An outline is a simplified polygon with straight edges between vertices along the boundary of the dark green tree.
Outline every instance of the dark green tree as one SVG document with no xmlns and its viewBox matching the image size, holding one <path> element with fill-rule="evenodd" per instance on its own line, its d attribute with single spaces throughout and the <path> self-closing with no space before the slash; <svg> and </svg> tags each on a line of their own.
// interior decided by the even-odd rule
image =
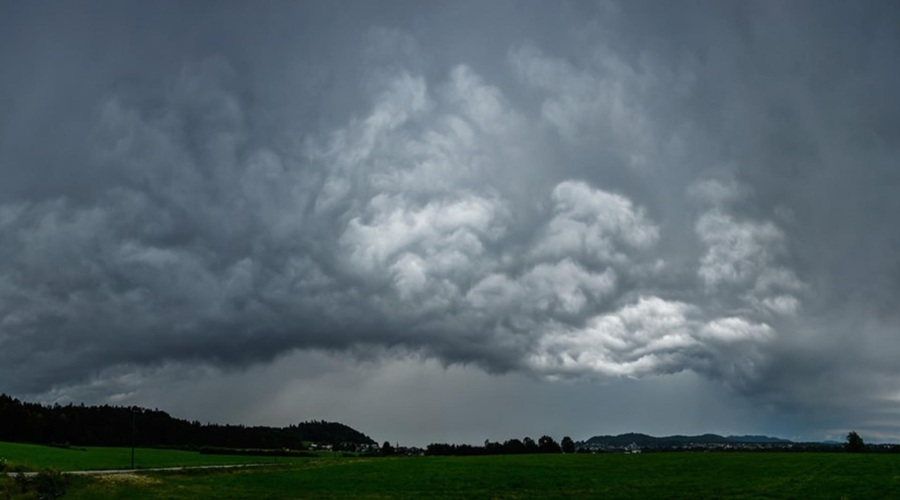
<svg viewBox="0 0 900 500">
<path fill-rule="evenodd" d="M 565 436 L 561 442 L 562 453 L 575 453 L 575 445 L 573 441 L 569 436 Z"/>
<path fill-rule="evenodd" d="M 867 448 L 863 440 L 854 430 L 848 433 L 844 447 L 847 452 L 855 453 L 859 453 L 867 451 Z"/>
<path fill-rule="evenodd" d="M 503 445 L 498 442 L 492 442 L 487 438 L 484 443 L 484 449 L 486 454 L 498 454 L 502 453 Z"/>
<path fill-rule="evenodd" d="M 545 435 L 539 438 L 538 444 L 539 452 L 542 453 L 560 453 L 561 451 L 560 445 L 551 437 L 547 435 Z"/>
<path fill-rule="evenodd" d="M 521 454 L 526 452 L 525 445 L 521 440 L 515 438 L 506 441 L 503 445 L 503 453 L 508 454 Z"/>
<path fill-rule="evenodd" d="M 392 455 L 396 452 L 395 451 L 394 447 L 388 442 L 390 441 L 384 441 L 383 446 L 382 444 L 381 451 L 382 455 Z"/>
</svg>

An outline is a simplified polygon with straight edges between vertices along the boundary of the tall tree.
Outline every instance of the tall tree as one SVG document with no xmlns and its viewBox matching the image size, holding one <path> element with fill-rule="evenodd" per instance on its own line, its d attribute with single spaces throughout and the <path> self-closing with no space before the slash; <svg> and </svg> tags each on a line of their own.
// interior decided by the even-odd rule
<svg viewBox="0 0 900 500">
<path fill-rule="evenodd" d="M 546 434 L 539 439 L 538 443 L 539 453 L 560 453 L 561 451 L 560 445 L 551 437 Z"/>
<path fill-rule="evenodd" d="M 863 440 L 855 431 L 852 431 L 847 434 L 846 442 L 844 447 L 847 452 L 858 453 L 867 451 L 867 448 Z"/>
<path fill-rule="evenodd" d="M 562 453 L 575 453 L 575 445 L 573 441 L 570 436 L 566 436 L 562 439 L 561 443 Z"/>
</svg>

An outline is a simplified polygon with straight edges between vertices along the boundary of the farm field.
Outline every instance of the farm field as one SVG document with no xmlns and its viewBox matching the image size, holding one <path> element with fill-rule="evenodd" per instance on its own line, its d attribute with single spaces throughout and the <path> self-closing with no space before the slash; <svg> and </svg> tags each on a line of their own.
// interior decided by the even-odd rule
<svg viewBox="0 0 900 500">
<path fill-rule="evenodd" d="M 49 467 L 62 471 L 88 470 L 127 469 L 131 467 L 131 447 L 78 447 L 64 448 L 27 444 L 0 442 L 0 459 L 6 459 L 8 468 L 20 466 L 26 470 L 35 471 Z M 257 463 L 286 463 L 299 459 L 291 457 L 267 457 L 216 455 L 204 455 L 196 452 L 177 450 L 146 448 L 135 448 L 135 468 L 149 468 Z"/>
<path fill-rule="evenodd" d="M 424 498 L 748 498 L 895 498 L 900 496 L 900 456 L 874 454 L 762 453 L 646 453 L 639 455 L 604 454 L 592 455 L 529 455 L 474 457 L 314 458 L 298 459 L 291 463 L 256 469 L 146 473 L 116 477 L 72 477 L 66 498 Z"/>
</svg>

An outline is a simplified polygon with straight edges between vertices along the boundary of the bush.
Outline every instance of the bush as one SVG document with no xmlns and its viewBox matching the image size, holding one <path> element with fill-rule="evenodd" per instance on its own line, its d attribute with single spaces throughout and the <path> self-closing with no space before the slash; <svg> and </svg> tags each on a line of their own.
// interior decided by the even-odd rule
<svg viewBox="0 0 900 500">
<path fill-rule="evenodd" d="M 6 472 L 8 467 L 8 463 L 6 459 L 4 458 L 0 458 L 0 473 L 4 473 Z"/>
<path fill-rule="evenodd" d="M 16 493 L 15 488 L 15 484 L 12 479 L 4 474 L 0 476 L 0 499 L 9 500 L 13 498 Z"/>
<path fill-rule="evenodd" d="M 67 481 L 65 476 L 57 470 L 51 468 L 47 468 L 40 471 L 33 479 L 34 488 L 40 497 L 45 498 L 52 498 L 61 496 L 65 493 L 65 489 Z"/>
<path fill-rule="evenodd" d="M 22 472 L 18 472 L 14 477 L 14 482 L 19 488 L 22 493 L 26 493 L 30 484 L 29 478 Z"/>
</svg>

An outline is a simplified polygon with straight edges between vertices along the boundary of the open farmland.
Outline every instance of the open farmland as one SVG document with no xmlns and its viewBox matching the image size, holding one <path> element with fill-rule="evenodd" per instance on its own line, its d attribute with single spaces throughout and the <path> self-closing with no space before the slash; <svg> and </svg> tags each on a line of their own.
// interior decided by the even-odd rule
<svg viewBox="0 0 900 500">
<path fill-rule="evenodd" d="M 806 453 L 650 453 L 639 455 L 606 454 L 590 455 L 550 455 L 462 457 L 358 458 L 311 458 L 259 469 L 146 473 L 118 478 L 73 477 L 66 498 L 198 498 L 205 497 L 228 498 L 464 498 L 546 498 L 550 497 L 619 498 L 887 498 L 900 495 L 900 456 L 882 454 Z"/>
<path fill-rule="evenodd" d="M 28 444 L 0 442 L 0 459 L 7 460 L 7 468 L 15 468 L 30 471 L 50 467 L 61 471 L 127 469 L 131 467 L 131 447 L 75 447 L 65 448 Z M 149 448 L 135 448 L 135 468 L 144 469 L 166 467 L 263 463 L 283 463 L 299 459 L 291 457 L 272 457 L 217 455 L 207 455 L 190 451 Z"/>
</svg>

